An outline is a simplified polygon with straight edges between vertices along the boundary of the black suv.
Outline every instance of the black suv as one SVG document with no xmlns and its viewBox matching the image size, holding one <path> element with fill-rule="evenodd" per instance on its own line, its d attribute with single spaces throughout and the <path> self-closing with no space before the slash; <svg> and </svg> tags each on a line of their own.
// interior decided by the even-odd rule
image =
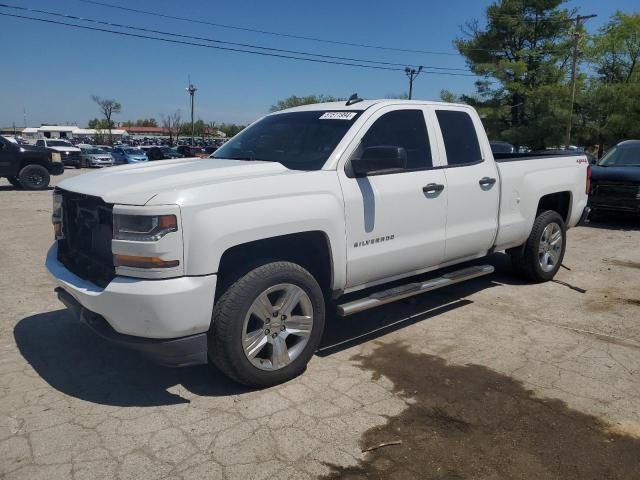
<svg viewBox="0 0 640 480">
<path fill-rule="evenodd" d="M 60 155 L 43 148 L 29 145 L 20 145 L 12 142 L 4 137 L 0 136 L 0 177 L 6 177 L 10 183 L 16 187 L 31 190 L 41 190 L 47 188 L 50 182 L 50 175 L 60 175 L 65 171 Z"/>
</svg>

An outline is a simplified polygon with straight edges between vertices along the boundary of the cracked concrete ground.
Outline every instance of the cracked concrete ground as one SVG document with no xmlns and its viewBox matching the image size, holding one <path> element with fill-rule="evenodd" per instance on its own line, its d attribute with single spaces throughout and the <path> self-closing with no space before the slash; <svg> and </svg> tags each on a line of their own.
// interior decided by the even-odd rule
<svg viewBox="0 0 640 480">
<path fill-rule="evenodd" d="M 51 193 L 17 191 L 0 179 L 0 403 L 0 479 L 105 478 L 139 479 L 156 478 L 231 479 L 349 477 L 409 478 L 419 473 L 422 478 L 526 478 L 516 464 L 502 470 L 488 470 L 488 461 L 478 462 L 478 470 L 451 471 L 452 460 L 477 432 L 467 430 L 481 410 L 471 404 L 477 391 L 460 388 L 437 393 L 455 379 L 459 370 L 494 378 L 523 395 L 523 406 L 533 398 L 562 408 L 559 415 L 592 419 L 588 431 L 602 430 L 603 443 L 619 439 L 640 459 L 634 440 L 640 438 L 640 225 L 625 219 L 570 230 L 565 265 L 554 282 L 529 286 L 513 279 L 503 254 L 490 257 L 497 274 L 345 319 L 330 316 L 323 345 L 304 375 L 282 386 L 253 392 L 232 383 L 208 367 L 169 369 L 153 365 L 135 354 L 106 343 L 71 318 L 56 299 L 42 262 L 53 235 L 49 222 Z M 444 453 L 426 440 L 440 432 L 443 419 L 456 425 L 456 435 Z M 424 401 L 439 406 L 406 422 L 408 412 Z M 363 454 L 362 449 L 394 439 L 405 443 Z M 538 466 L 545 457 L 534 449 L 526 452 L 527 462 Z M 562 444 L 562 433 L 551 429 L 545 442 Z M 509 404 L 495 403 L 499 411 L 486 421 L 509 414 Z M 424 372 L 436 366 L 447 374 L 433 374 L 425 385 Z M 627 478 L 623 470 L 606 470 L 608 478 Z M 541 469 L 535 478 L 557 478 L 551 470 Z M 501 426 L 497 423 L 485 432 L 494 441 Z M 423 464 L 407 453 L 413 447 L 427 462 Z M 514 415 L 536 423 L 536 414 Z M 423 426 L 419 437 L 406 425 Z"/>
</svg>

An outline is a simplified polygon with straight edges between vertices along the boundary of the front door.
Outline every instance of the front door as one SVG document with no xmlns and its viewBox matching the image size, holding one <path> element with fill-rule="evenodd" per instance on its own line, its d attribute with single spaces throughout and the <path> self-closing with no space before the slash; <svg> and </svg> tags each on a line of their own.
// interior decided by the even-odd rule
<svg viewBox="0 0 640 480">
<path fill-rule="evenodd" d="M 405 148 L 407 155 L 407 166 L 402 172 L 382 173 L 360 178 L 349 176 L 348 160 L 345 168 L 338 169 L 345 202 L 347 249 L 347 288 L 360 287 L 386 279 L 440 264 L 444 257 L 447 198 L 446 180 L 443 169 L 437 169 L 439 156 L 432 153 L 434 149 L 433 134 L 428 131 L 423 108 L 410 105 L 382 108 L 367 121 L 345 153 L 351 158 L 360 154 L 364 148 L 375 146 L 393 146 Z"/>
<path fill-rule="evenodd" d="M 6 176 L 12 174 L 11 169 L 11 157 L 13 152 L 10 151 L 11 147 L 8 142 L 3 139 L 0 139 L 0 176 Z"/>
</svg>

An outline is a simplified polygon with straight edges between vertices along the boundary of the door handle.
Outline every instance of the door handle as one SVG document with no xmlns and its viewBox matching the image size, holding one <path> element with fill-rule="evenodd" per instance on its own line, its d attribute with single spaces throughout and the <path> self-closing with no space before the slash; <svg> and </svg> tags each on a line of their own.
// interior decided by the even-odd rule
<svg viewBox="0 0 640 480">
<path fill-rule="evenodd" d="M 425 186 L 422 189 L 424 193 L 435 193 L 444 190 L 444 184 L 430 183 Z"/>
<path fill-rule="evenodd" d="M 496 179 L 494 178 L 488 177 L 484 177 L 478 181 L 481 186 L 487 186 L 492 185 L 496 183 Z"/>
</svg>

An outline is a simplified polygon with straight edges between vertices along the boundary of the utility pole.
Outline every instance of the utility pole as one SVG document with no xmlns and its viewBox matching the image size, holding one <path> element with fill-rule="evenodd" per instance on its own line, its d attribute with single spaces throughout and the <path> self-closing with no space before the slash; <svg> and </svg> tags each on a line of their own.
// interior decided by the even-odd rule
<svg viewBox="0 0 640 480">
<path fill-rule="evenodd" d="M 194 131 L 195 133 L 194 126 L 194 99 L 195 93 L 197 89 L 190 81 L 190 76 L 189 78 L 189 85 L 187 89 L 185 89 L 189 92 L 190 96 L 191 106 L 191 145 L 195 144 L 194 143 Z"/>
<path fill-rule="evenodd" d="M 580 15 L 576 16 L 575 21 L 574 43 L 573 47 L 572 58 L 571 85 L 571 94 L 569 118 L 565 138 L 565 147 L 569 146 L 571 141 L 572 121 L 575 100 L 576 84 L 577 68 L 579 52 L 580 27 L 583 20 L 597 17 L 596 13 L 584 16 Z"/>
<path fill-rule="evenodd" d="M 408 98 L 412 100 L 412 95 L 413 83 L 414 79 L 419 75 L 423 68 L 423 66 L 419 66 L 417 70 L 414 68 L 406 67 L 404 71 L 405 71 L 405 73 L 409 79 L 409 91 Z"/>
</svg>

